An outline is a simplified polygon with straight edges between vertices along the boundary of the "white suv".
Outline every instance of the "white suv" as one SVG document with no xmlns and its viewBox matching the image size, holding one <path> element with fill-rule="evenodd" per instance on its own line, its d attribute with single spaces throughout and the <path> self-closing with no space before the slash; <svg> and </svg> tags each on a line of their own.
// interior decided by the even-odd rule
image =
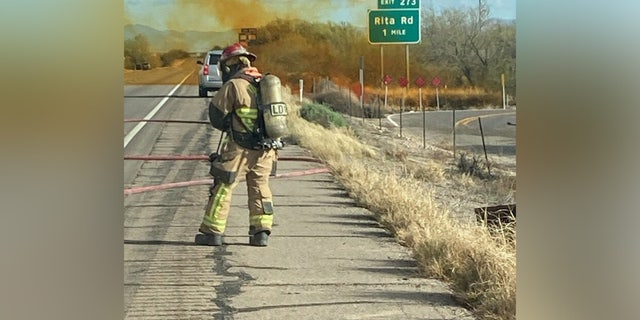
<svg viewBox="0 0 640 320">
<path fill-rule="evenodd" d="M 199 72 L 199 97 L 206 97 L 208 91 L 215 91 L 221 88 L 222 84 L 222 78 L 220 73 L 219 64 L 219 59 L 222 53 L 222 50 L 212 50 L 207 52 L 203 60 L 204 61 L 198 60 L 196 63 L 202 65 Z"/>
</svg>

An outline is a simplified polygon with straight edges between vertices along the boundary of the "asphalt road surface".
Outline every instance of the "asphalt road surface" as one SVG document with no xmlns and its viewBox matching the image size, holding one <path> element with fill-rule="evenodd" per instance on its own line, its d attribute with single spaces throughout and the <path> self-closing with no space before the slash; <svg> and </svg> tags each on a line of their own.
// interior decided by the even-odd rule
<svg viewBox="0 0 640 320">
<path fill-rule="evenodd" d="M 279 161 L 278 174 L 293 174 L 288 178 L 276 178 L 270 183 L 274 194 L 275 224 L 268 248 L 248 246 L 248 221 L 246 185 L 242 182 L 234 192 L 224 245 L 220 247 L 194 246 L 193 239 L 201 220 L 208 193 L 208 185 L 203 185 L 136 193 L 125 196 L 124 211 L 124 319 L 426 319 L 474 319 L 456 300 L 444 283 L 420 275 L 415 261 L 407 250 L 395 242 L 366 209 L 358 207 L 329 173 L 300 174 L 305 170 L 323 167 L 319 163 L 299 161 Z M 147 123 L 125 146 L 125 155 L 205 155 L 215 148 L 220 135 L 208 125 L 172 123 Z M 125 160 L 125 189 L 209 178 L 207 161 L 189 161 Z M 183 86 L 178 88 L 154 115 L 153 119 L 206 120 L 206 98 L 197 97 L 197 86 Z M 139 118 L 149 114 L 173 87 L 169 86 L 125 87 L 125 118 Z M 280 152 L 282 156 L 295 157 L 309 156 L 307 151 L 295 145 L 290 145 Z M 125 138 L 137 124 L 125 124 Z"/>
</svg>

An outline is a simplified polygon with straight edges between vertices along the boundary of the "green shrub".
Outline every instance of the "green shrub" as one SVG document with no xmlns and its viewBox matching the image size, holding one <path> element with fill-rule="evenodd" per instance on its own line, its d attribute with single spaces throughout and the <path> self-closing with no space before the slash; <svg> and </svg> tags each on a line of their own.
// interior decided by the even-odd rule
<svg viewBox="0 0 640 320">
<path fill-rule="evenodd" d="M 348 122 L 341 114 L 334 111 L 329 107 L 323 104 L 315 104 L 311 103 L 303 106 L 300 110 L 300 116 L 305 120 L 319 124 L 326 128 L 335 127 L 344 127 L 348 126 Z"/>
<path fill-rule="evenodd" d="M 143 69 L 143 65 L 150 64 L 153 54 L 150 52 L 148 39 L 143 35 L 137 34 L 134 39 L 129 39 L 124 41 L 124 47 L 125 67 L 132 69 Z"/>
</svg>

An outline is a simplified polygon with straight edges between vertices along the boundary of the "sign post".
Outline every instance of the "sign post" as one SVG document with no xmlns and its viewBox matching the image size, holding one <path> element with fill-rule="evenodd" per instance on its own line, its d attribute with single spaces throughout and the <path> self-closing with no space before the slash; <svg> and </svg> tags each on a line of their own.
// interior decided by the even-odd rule
<svg viewBox="0 0 640 320">
<path fill-rule="evenodd" d="M 425 84 L 425 80 L 420 76 L 418 76 L 415 81 L 415 84 L 418 86 L 419 90 L 419 106 L 422 111 L 423 129 L 423 149 L 426 148 L 426 123 L 425 110 L 423 106 L 422 99 L 422 88 Z"/>
<path fill-rule="evenodd" d="M 433 78 L 431 83 L 436 89 L 436 95 L 437 109 L 438 111 L 440 106 L 439 97 L 439 93 L 438 89 L 441 82 L 440 78 L 436 76 L 436 77 Z"/>
<path fill-rule="evenodd" d="M 365 113 L 364 110 L 364 58 L 362 55 L 360 58 L 360 68 L 359 72 L 360 88 L 360 102 L 362 114 L 362 120 L 364 124 Z"/>
<path fill-rule="evenodd" d="M 299 96 L 300 102 L 302 105 L 303 97 L 303 83 L 304 85 L 303 79 L 299 79 Z"/>
<path fill-rule="evenodd" d="M 506 109 L 506 100 L 505 83 L 505 74 L 503 73 L 502 72 L 501 77 L 502 91 L 503 109 Z"/>
<path fill-rule="evenodd" d="M 392 81 L 392 77 L 389 75 L 385 75 L 383 78 L 383 82 L 385 89 L 384 103 L 385 111 L 387 108 L 387 104 L 388 90 L 388 86 Z M 379 125 L 381 131 L 381 114 L 379 110 L 378 114 L 379 120 Z"/>
<path fill-rule="evenodd" d="M 401 107 L 400 112 L 400 137 L 402 137 L 402 127 L 403 129 L 402 115 L 404 111 L 406 94 L 406 87 L 408 83 L 408 79 L 404 77 L 400 77 L 398 81 L 400 85 L 403 89 L 403 95 Z"/>
</svg>

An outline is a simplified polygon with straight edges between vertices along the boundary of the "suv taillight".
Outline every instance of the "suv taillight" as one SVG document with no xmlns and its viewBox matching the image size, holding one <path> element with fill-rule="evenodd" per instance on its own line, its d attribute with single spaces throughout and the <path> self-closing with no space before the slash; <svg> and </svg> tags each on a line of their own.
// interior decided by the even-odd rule
<svg viewBox="0 0 640 320">
<path fill-rule="evenodd" d="M 203 75 L 204 73 L 204 75 L 208 75 L 209 73 L 209 65 L 204 65 Z"/>
</svg>

